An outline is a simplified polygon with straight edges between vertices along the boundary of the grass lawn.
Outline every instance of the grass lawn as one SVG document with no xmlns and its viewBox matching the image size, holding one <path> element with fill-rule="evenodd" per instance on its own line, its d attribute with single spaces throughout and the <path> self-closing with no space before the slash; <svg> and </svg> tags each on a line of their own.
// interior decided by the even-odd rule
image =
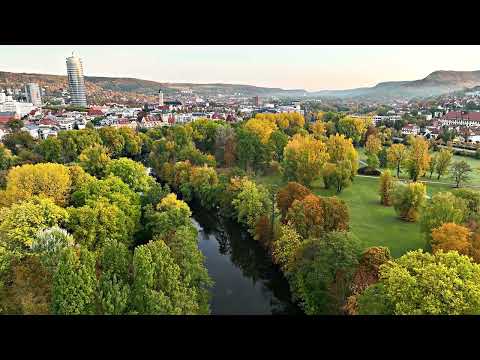
<svg viewBox="0 0 480 360">
<path fill-rule="evenodd" d="M 424 247 L 425 243 L 424 236 L 420 231 L 418 223 L 409 223 L 401 221 L 397 216 L 393 207 L 385 207 L 380 205 L 378 192 L 379 184 L 379 178 L 369 178 L 357 176 L 352 185 L 344 190 L 338 197 L 346 201 L 350 211 L 350 224 L 351 230 L 361 241 L 364 247 L 377 246 L 385 246 L 390 248 L 393 257 L 399 257 L 409 250 L 413 250 Z M 312 183 L 312 191 L 316 194 L 323 196 L 328 196 L 337 195 L 334 190 L 324 190 L 322 180 L 318 180 Z M 257 182 L 265 184 L 276 184 L 281 185 L 286 184 L 279 175 L 271 175 L 256 178 Z M 437 192 L 448 190 L 448 186 L 436 184 L 429 184 L 427 187 L 427 192 L 429 196 Z"/>
<path fill-rule="evenodd" d="M 476 159 L 472 157 L 465 156 L 453 155 L 452 163 L 458 161 L 464 160 L 466 162 L 472 167 L 473 171 L 469 175 L 470 181 L 463 185 L 469 187 L 480 188 L 480 159 Z M 440 180 L 437 180 L 437 175 L 434 173 L 431 180 L 427 175 L 427 177 L 423 177 L 419 180 L 433 181 L 437 181 L 441 182 L 454 184 L 454 180 L 452 178 L 450 172 L 441 177 Z M 367 157 L 365 153 L 365 148 L 361 147 L 356 149 L 359 155 L 360 160 L 366 161 Z M 400 176 L 403 179 L 408 179 L 408 175 L 404 169 Z M 435 152 L 431 151 L 430 153 L 432 156 Z M 360 168 L 364 165 L 360 164 Z M 395 174 L 394 170 L 391 172 Z"/>
</svg>

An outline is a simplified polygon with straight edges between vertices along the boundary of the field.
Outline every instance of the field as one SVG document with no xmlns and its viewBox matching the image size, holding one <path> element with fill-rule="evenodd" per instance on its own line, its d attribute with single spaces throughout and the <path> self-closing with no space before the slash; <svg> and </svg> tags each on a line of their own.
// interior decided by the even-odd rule
<svg viewBox="0 0 480 360">
<path fill-rule="evenodd" d="M 408 251 L 424 247 L 425 243 L 424 236 L 420 231 L 418 223 L 407 223 L 399 220 L 393 207 L 385 207 L 380 204 L 378 192 L 379 182 L 378 178 L 361 177 L 357 176 L 352 185 L 344 190 L 338 197 L 346 201 L 350 211 L 350 224 L 351 230 L 361 241 L 364 247 L 377 246 L 386 246 L 390 248 L 393 257 L 398 257 Z M 312 191 L 316 194 L 323 196 L 327 196 L 338 195 L 332 190 L 324 190 L 322 180 L 317 180 L 312 185 Z M 279 175 L 256 177 L 256 179 L 259 183 L 284 185 L 284 182 Z M 449 190 L 449 186 L 437 184 L 429 184 L 427 187 L 427 192 L 429 196 L 437 192 Z"/>
</svg>

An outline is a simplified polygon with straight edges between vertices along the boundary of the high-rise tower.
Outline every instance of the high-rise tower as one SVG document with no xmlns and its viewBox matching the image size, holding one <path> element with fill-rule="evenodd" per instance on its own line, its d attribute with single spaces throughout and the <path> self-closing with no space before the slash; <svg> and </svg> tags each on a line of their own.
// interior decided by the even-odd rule
<svg viewBox="0 0 480 360">
<path fill-rule="evenodd" d="M 41 94 L 39 86 L 37 83 L 29 83 L 25 85 L 25 91 L 27 99 L 27 102 L 33 103 L 32 104 L 37 107 L 40 107 L 42 103 L 41 98 Z"/>
<path fill-rule="evenodd" d="M 160 107 L 164 106 L 164 102 L 163 93 L 161 89 L 160 88 L 158 95 L 159 101 L 159 105 Z"/>
<path fill-rule="evenodd" d="M 67 66 L 68 80 L 71 99 L 71 104 L 78 106 L 87 106 L 85 85 L 84 81 L 83 70 L 81 59 L 77 57 L 72 53 L 72 56 L 67 58 L 66 62 Z"/>
</svg>

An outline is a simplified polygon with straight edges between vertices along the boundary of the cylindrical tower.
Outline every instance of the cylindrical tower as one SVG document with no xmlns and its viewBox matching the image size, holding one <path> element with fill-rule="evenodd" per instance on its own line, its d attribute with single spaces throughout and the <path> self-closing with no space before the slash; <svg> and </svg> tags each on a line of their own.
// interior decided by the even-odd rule
<svg viewBox="0 0 480 360">
<path fill-rule="evenodd" d="M 83 73 L 83 68 L 82 63 L 80 58 L 74 56 L 72 52 L 72 56 L 67 58 L 66 62 L 67 66 L 68 79 L 71 98 L 71 103 L 74 105 L 87 107 L 86 92 Z"/>
<path fill-rule="evenodd" d="M 160 88 L 158 95 L 159 100 L 159 104 L 160 108 L 162 106 L 164 106 L 164 102 L 163 93 Z"/>
</svg>

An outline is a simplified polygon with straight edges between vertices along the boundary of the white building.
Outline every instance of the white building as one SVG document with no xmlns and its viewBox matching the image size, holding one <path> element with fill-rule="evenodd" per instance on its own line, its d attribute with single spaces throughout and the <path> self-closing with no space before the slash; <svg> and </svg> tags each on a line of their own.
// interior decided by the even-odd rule
<svg viewBox="0 0 480 360">
<path fill-rule="evenodd" d="M 402 120 L 400 115 L 395 115 L 383 116 L 377 115 L 373 117 L 373 124 L 376 125 L 380 122 L 383 121 L 391 121 L 393 122 Z"/>
<path fill-rule="evenodd" d="M 418 135 L 420 132 L 420 127 L 419 127 L 416 125 L 410 124 L 408 124 L 401 129 L 401 133 L 404 135 Z"/>
<path fill-rule="evenodd" d="M 34 106 L 39 107 L 42 105 L 41 94 L 39 86 L 37 83 L 30 83 L 26 85 L 25 86 L 25 92 L 27 99 L 27 101 L 33 104 Z"/>
</svg>

